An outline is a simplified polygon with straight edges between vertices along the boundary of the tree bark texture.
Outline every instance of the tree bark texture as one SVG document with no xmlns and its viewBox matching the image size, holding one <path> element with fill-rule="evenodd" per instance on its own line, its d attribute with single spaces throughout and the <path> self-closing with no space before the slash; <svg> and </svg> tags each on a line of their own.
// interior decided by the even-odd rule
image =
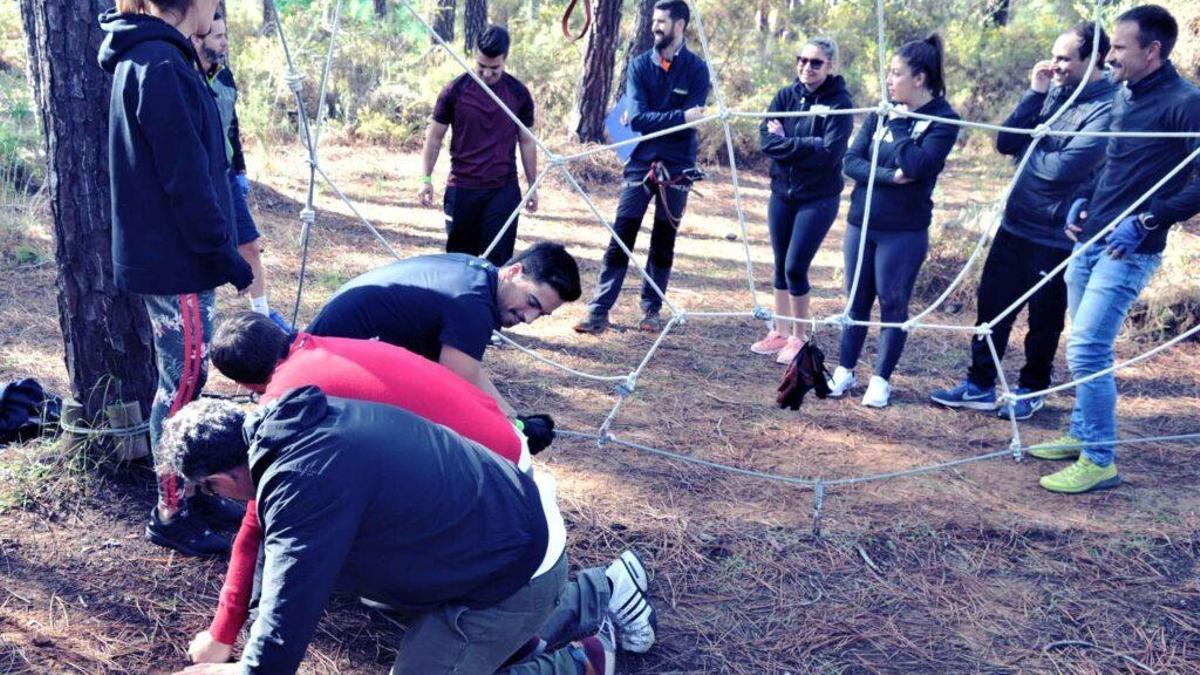
<svg viewBox="0 0 1200 675">
<path fill-rule="evenodd" d="M 579 122 L 575 131 L 580 142 L 605 143 L 605 119 L 612 90 L 616 48 L 619 34 L 622 4 L 621 0 L 595 0 L 593 25 L 589 31 L 583 61 L 583 71 L 576 99 L 576 105 Z"/>
<path fill-rule="evenodd" d="M 456 0 L 438 0 L 432 23 L 432 27 L 435 33 L 444 41 L 448 44 L 454 43 L 455 37 L 455 28 Z M 436 42 L 431 35 L 431 42 Z"/>
<path fill-rule="evenodd" d="M 19 0 L 29 57 L 29 76 L 41 122 L 48 165 L 46 173 L 53 218 L 57 271 L 57 300 L 67 368 L 74 397 L 83 404 L 87 419 L 99 419 L 105 404 L 118 400 L 139 402 L 146 416 L 156 383 L 150 325 L 145 309 L 139 297 L 121 292 L 115 286 L 112 269 L 110 191 L 107 161 L 109 96 L 112 78 L 95 64 L 102 33 L 95 17 L 112 5 L 111 0 Z"/>
<path fill-rule="evenodd" d="M 623 64 L 617 81 L 614 99 L 619 101 L 626 93 L 627 77 L 629 65 L 633 58 L 653 47 L 654 37 L 651 32 L 651 24 L 655 0 L 638 0 L 637 11 L 637 21 L 630 39 L 626 46 Z"/>
<path fill-rule="evenodd" d="M 272 8 L 273 0 L 262 0 L 262 25 L 260 29 L 260 34 L 266 35 L 274 30 L 274 13 Z"/>
<path fill-rule="evenodd" d="M 467 54 L 471 54 L 475 47 L 478 39 L 487 27 L 488 17 L 487 0 L 465 0 L 464 7 L 464 47 Z"/>
<path fill-rule="evenodd" d="M 387 4 L 387 0 L 374 0 L 374 11 L 376 16 L 381 18 L 386 16 L 388 7 Z"/>
</svg>

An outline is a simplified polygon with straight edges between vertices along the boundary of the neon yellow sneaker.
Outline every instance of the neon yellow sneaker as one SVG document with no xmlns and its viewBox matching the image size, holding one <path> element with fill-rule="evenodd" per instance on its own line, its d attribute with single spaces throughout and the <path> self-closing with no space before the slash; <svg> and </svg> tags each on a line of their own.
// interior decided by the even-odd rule
<svg viewBox="0 0 1200 675">
<path fill-rule="evenodd" d="M 1053 492 L 1076 494 L 1097 490 L 1114 488 L 1121 482 L 1114 462 L 1106 467 L 1099 467 L 1089 460 L 1086 455 L 1081 455 L 1076 462 L 1058 472 L 1041 477 L 1039 482 L 1042 487 Z"/>
<path fill-rule="evenodd" d="M 1033 457 L 1048 460 L 1055 460 L 1074 459 L 1080 456 L 1082 449 L 1082 441 L 1068 434 L 1064 435 L 1048 443 L 1039 444 L 1030 448 L 1028 454 Z"/>
</svg>

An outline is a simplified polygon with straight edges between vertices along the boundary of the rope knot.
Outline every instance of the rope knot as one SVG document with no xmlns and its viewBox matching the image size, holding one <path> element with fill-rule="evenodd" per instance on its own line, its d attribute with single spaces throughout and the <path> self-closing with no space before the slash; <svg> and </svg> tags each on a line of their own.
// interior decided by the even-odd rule
<svg viewBox="0 0 1200 675">
<path fill-rule="evenodd" d="M 901 324 L 900 329 L 905 332 L 911 332 L 914 326 L 916 325 L 914 319 L 910 319 Z"/>
<path fill-rule="evenodd" d="M 624 382 L 617 384 L 614 388 L 615 393 L 621 398 L 626 398 L 632 395 L 636 391 L 637 379 L 634 375 L 630 375 Z"/>
<path fill-rule="evenodd" d="M 299 212 L 299 220 L 306 225 L 312 226 L 316 219 L 316 212 L 312 208 L 306 207 Z"/>
<path fill-rule="evenodd" d="M 993 330 L 990 323 L 986 322 L 975 327 L 975 335 L 980 337 L 989 336 L 993 334 Z"/>
<path fill-rule="evenodd" d="M 304 75 L 290 68 L 284 76 L 284 81 L 286 85 L 294 94 L 299 95 L 303 92 L 304 79 L 305 79 Z"/>
<path fill-rule="evenodd" d="M 773 319 L 773 311 L 761 305 L 757 305 L 753 308 L 752 315 L 755 320 L 769 321 Z"/>
<path fill-rule="evenodd" d="M 1039 139 L 1047 135 L 1050 130 L 1049 126 L 1044 123 L 1039 124 L 1033 129 L 1031 134 L 1034 139 Z"/>
<path fill-rule="evenodd" d="M 843 330 L 853 325 L 853 322 L 847 314 L 843 313 L 841 314 L 833 315 L 829 317 L 829 321 L 836 325 Z"/>
</svg>

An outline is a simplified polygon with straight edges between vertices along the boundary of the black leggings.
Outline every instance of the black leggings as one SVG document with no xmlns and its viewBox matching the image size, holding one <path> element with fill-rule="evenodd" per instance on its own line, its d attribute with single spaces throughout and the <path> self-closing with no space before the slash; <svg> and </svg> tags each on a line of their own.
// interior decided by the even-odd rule
<svg viewBox="0 0 1200 675">
<path fill-rule="evenodd" d="M 809 200 L 793 201 L 772 192 L 768 206 L 768 227 L 774 254 L 774 289 L 779 290 L 788 290 L 791 296 L 802 296 L 808 294 L 811 288 L 808 276 L 811 263 L 836 218 L 840 203 L 840 195 Z"/>
<path fill-rule="evenodd" d="M 892 231 L 868 229 L 859 283 L 849 311 L 850 319 L 868 321 L 876 296 L 879 300 L 881 321 L 887 323 L 899 323 L 908 319 L 908 305 L 917 275 L 928 251 L 928 230 Z M 897 365 L 908 335 L 902 328 L 881 328 L 878 344 L 875 374 L 888 380 Z M 853 369 L 859 358 L 867 333 L 866 326 L 851 326 L 843 331 L 838 362 L 844 368 Z M 843 245 L 847 294 L 853 281 L 861 232 L 859 227 L 848 224 Z"/>
</svg>

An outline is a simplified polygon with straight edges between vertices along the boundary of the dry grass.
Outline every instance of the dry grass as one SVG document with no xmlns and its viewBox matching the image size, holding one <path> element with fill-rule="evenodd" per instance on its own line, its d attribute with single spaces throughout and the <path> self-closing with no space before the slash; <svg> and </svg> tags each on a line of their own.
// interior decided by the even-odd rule
<svg viewBox="0 0 1200 675">
<path fill-rule="evenodd" d="M 811 492 L 681 465 L 619 447 L 562 439 L 542 462 L 558 476 L 575 566 L 600 564 L 629 545 L 641 549 L 652 569 L 661 640 L 649 655 L 621 659 L 624 673 L 1097 672 L 1200 672 L 1200 592 L 1196 576 L 1200 523 L 1194 448 L 1154 445 L 1126 449 L 1120 461 L 1125 484 L 1116 491 L 1073 498 L 1050 495 L 1035 485 L 1051 464 L 995 460 L 927 476 L 830 491 L 826 498 L 822 538 L 811 536 Z M 924 392 L 962 376 L 968 345 L 956 335 L 915 332 L 896 377 L 893 407 L 876 412 L 854 401 L 808 401 L 798 414 L 771 406 L 779 368 L 745 350 L 762 329 L 755 321 L 693 320 L 666 339 L 611 429 L 619 437 L 700 457 L 793 476 L 834 478 L 907 468 L 1004 448 L 1009 440 L 1008 423 L 977 414 L 957 414 L 927 405 Z M 161 672 L 182 666 L 187 639 L 207 623 L 219 587 L 222 564 L 178 558 L 139 539 L 152 488 L 146 468 L 105 466 L 55 483 L 57 495 L 41 492 L 0 516 L 0 672 Z M 741 244 L 724 236 L 738 231 L 727 174 L 719 174 L 688 207 L 669 297 L 689 310 L 743 311 L 752 306 Z M 416 205 L 416 159 L 338 147 L 326 152 L 327 169 L 403 252 L 436 251 L 443 237 L 440 213 Z M 66 389 L 54 313 L 52 265 L 20 270 L 6 260 L 0 270 L 0 377 L 32 374 L 59 391 Z M 1190 343 L 1121 375 L 1123 436 L 1192 432 L 1200 428 L 1200 350 Z M 617 399 L 607 387 L 563 375 L 509 348 L 487 355 L 496 380 L 522 410 L 550 412 L 566 428 L 594 432 Z M 266 237 L 274 305 L 289 305 L 295 286 L 302 161 L 290 153 L 273 157 L 258 182 L 252 203 Z M 382 672 L 391 659 L 397 626 L 346 598 L 332 603 L 306 661 L 305 673 Z M 585 310 L 579 302 L 547 320 L 513 331 L 516 339 L 572 367 L 607 374 L 628 373 L 645 354 L 654 337 L 623 329 L 595 339 L 570 332 Z M 340 282 L 388 258 L 344 208 L 322 196 L 301 317 L 310 317 Z M 577 197 L 554 182 L 545 189 L 538 217 L 522 217 L 521 239 L 562 239 L 582 259 L 589 292 L 608 236 Z M 943 178 L 940 219 L 949 224 L 982 212 L 999 191 L 993 167 L 960 161 Z M 760 173 L 743 176 L 758 300 L 766 304 L 770 257 L 764 225 L 767 182 Z M 841 309 L 840 223 L 817 258 L 812 275 L 817 313 L 831 314 Z M 1021 431 L 1029 443 L 1050 439 L 1065 423 L 1072 398 L 1061 395 Z M 961 246 L 948 240 L 928 268 L 914 310 L 937 294 Z M 33 445 L 43 461 L 2 454 L 4 490 L 29 467 L 64 467 L 62 455 Z M 619 328 L 637 322 L 633 281 L 613 316 Z M 6 230 L 2 247 L 45 242 L 44 229 Z M 601 213 L 612 214 L 617 192 L 612 185 L 594 188 Z M 974 310 L 931 315 L 940 323 L 971 323 Z M 832 359 L 838 336 L 824 328 L 816 337 Z M 612 176 L 616 161 L 600 156 L 589 171 Z M 1145 347 L 1123 338 L 1117 355 L 1130 357 Z M 1018 333 L 1010 373 L 1021 362 Z M 237 302 L 223 290 L 224 307 Z"/>
</svg>

